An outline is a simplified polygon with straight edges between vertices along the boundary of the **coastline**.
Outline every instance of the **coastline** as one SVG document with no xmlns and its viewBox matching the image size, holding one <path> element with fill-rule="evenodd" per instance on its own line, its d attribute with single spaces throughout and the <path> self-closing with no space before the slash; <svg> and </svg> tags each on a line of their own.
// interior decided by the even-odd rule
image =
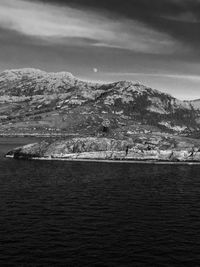
<svg viewBox="0 0 200 267">
<path fill-rule="evenodd" d="M 24 159 L 22 160 L 39 161 L 58 161 L 77 162 L 82 162 L 109 163 L 119 163 L 138 164 L 145 164 L 164 165 L 200 165 L 200 162 L 196 161 L 168 161 L 150 160 L 137 160 L 129 159 L 131 160 L 117 159 L 81 159 L 73 158 L 75 159 L 69 158 L 58 158 L 40 157 L 31 157 L 33 158 Z M 5 158 L 11 159 L 15 159 L 14 156 L 8 155 L 6 155 Z"/>
<path fill-rule="evenodd" d="M 46 133 L 42 134 L 36 133 L 31 134 L 31 133 L 26 134 L 22 133 L 23 134 L 18 133 L 14 134 L 16 133 L 10 133 L 10 134 L 8 133 L 4 134 L 0 133 L 0 138 L 49 138 L 70 137 L 76 136 L 79 134 L 66 134 L 60 133 L 52 134 Z"/>
</svg>

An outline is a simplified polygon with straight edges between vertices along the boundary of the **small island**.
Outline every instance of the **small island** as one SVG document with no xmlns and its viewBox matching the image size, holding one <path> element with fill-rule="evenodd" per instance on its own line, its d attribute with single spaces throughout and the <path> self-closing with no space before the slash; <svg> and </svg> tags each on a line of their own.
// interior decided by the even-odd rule
<svg viewBox="0 0 200 267">
<path fill-rule="evenodd" d="M 59 140 L 51 142 L 47 140 L 41 142 L 30 144 L 14 149 L 6 154 L 7 157 L 18 159 L 32 159 L 55 160 L 96 160 L 100 161 L 104 160 L 115 161 L 129 161 L 174 162 L 200 162 L 200 140 L 185 138 L 174 137 L 170 135 L 166 136 L 146 135 L 139 135 L 141 136 L 136 136 L 122 140 L 105 137 L 86 137 L 74 138 L 66 140 Z"/>
</svg>

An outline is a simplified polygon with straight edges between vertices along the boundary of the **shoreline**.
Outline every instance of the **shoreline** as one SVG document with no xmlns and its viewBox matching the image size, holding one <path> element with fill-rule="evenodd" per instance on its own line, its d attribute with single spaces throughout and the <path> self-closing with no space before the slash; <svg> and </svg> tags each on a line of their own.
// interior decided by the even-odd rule
<svg viewBox="0 0 200 267">
<path fill-rule="evenodd" d="M 22 137 L 27 138 L 53 138 L 66 137 L 70 137 L 77 136 L 77 134 L 0 134 L 0 138 L 24 138 Z"/>
<path fill-rule="evenodd" d="M 200 162 L 191 161 L 179 161 L 175 162 L 171 161 L 165 161 L 147 160 L 122 160 L 124 159 L 120 160 L 112 159 L 111 160 L 107 159 L 78 159 L 60 158 L 46 158 L 42 157 L 40 158 L 32 157 L 34 158 L 24 159 L 16 159 L 18 160 L 43 161 L 58 161 L 77 162 L 93 162 L 98 163 L 96 162 L 103 163 L 117 163 L 142 164 L 164 165 L 200 165 Z M 8 155 L 6 155 L 5 158 L 12 159 L 14 159 L 14 156 Z"/>
</svg>

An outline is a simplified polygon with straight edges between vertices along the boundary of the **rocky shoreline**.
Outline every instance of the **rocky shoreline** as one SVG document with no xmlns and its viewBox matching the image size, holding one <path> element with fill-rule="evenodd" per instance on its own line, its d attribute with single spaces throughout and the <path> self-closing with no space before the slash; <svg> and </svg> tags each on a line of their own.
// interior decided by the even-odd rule
<svg viewBox="0 0 200 267">
<path fill-rule="evenodd" d="M 168 138 L 157 136 L 142 136 L 138 138 L 130 138 L 126 140 L 119 140 L 110 138 L 96 137 L 74 138 L 66 140 L 59 140 L 54 142 L 44 141 L 27 145 L 14 149 L 6 154 L 6 157 L 17 159 L 29 159 L 52 160 L 76 160 L 99 161 L 120 161 L 128 162 L 132 161 L 137 162 L 194 162 L 200 162 L 200 140 L 184 139 L 175 138 L 175 137 Z"/>
</svg>

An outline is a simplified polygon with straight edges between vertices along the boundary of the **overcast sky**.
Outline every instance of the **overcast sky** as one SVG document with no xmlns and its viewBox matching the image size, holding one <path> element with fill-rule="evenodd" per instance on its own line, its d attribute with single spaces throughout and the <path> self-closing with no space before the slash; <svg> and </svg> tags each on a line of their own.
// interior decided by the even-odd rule
<svg viewBox="0 0 200 267">
<path fill-rule="evenodd" d="M 32 67 L 48 71 L 68 71 L 83 79 L 98 81 L 107 81 L 128 80 L 139 81 L 149 86 L 169 93 L 181 99 L 189 99 L 200 98 L 200 0 L 66 0 L 0 0 L 0 71 L 13 68 Z"/>
</svg>

